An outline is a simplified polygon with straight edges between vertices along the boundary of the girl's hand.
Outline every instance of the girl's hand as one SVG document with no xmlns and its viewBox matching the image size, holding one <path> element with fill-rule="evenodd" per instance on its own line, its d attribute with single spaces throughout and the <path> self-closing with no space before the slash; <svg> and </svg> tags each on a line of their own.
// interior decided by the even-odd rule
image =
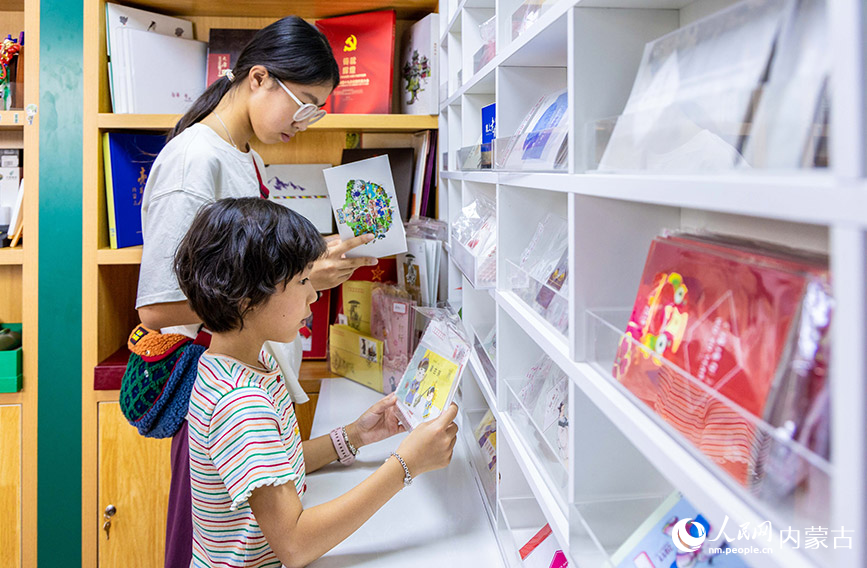
<svg viewBox="0 0 867 568">
<path fill-rule="evenodd" d="M 454 422 L 458 409 L 457 405 L 452 403 L 440 416 L 428 422 L 423 423 L 416 427 L 397 449 L 397 453 L 404 459 L 413 478 L 426 472 L 446 467 L 450 462 L 456 441 L 458 427 Z"/>
<path fill-rule="evenodd" d="M 355 422 L 346 426 L 347 435 L 356 447 L 367 445 L 392 436 L 406 430 L 399 420 L 399 413 L 396 406 L 397 396 L 393 393 L 382 399 L 367 410 Z"/>
<path fill-rule="evenodd" d="M 319 291 L 334 288 L 348 279 L 356 269 L 362 266 L 372 266 L 378 264 L 378 259 L 369 257 L 346 258 L 345 253 L 361 245 L 372 241 L 374 237 L 372 234 L 366 234 L 343 241 L 336 235 L 326 237 L 327 245 L 327 254 L 315 262 L 309 278 L 315 290 Z"/>
</svg>

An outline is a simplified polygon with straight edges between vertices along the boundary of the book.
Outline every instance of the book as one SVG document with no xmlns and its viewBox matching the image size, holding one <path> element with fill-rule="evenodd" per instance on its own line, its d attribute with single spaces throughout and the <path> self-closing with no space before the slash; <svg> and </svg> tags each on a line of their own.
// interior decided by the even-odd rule
<svg viewBox="0 0 867 568">
<path fill-rule="evenodd" d="M 310 306 L 312 314 L 305 320 L 305 326 L 299 331 L 302 345 L 302 359 L 325 359 L 327 355 L 328 332 L 331 298 L 331 290 L 320 291 L 320 298 Z"/>
<path fill-rule="evenodd" d="M 415 163 L 412 193 L 410 200 L 410 206 L 408 214 L 410 217 L 418 215 L 421 207 L 420 201 L 424 187 L 428 153 L 431 137 L 431 130 L 426 130 L 412 135 L 412 143 L 415 153 Z"/>
<path fill-rule="evenodd" d="M 291 209 L 310 220 L 319 232 L 330 235 L 333 231 L 333 214 L 323 173 L 325 169 L 330 168 L 332 164 L 271 164 L 265 166 L 264 182 L 270 191 L 269 198 L 274 201 Z"/>
<path fill-rule="evenodd" d="M 141 207 L 143 194 L 152 165 L 165 144 L 165 136 L 158 134 L 149 134 L 129 132 L 105 132 L 103 136 L 103 154 L 105 166 L 105 185 L 110 247 L 114 249 L 142 245 Z"/>
<path fill-rule="evenodd" d="M 0 169 L 0 206 L 9 208 L 13 207 L 16 200 L 22 175 L 22 169 L 18 167 L 4 167 Z"/>
<path fill-rule="evenodd" d="M 405 292 L 393 287 L 376 286 L 371 293 L 371 335 L 383 342 L 384 348 L 383 371 L 383 393 L 387 394 L 395 391 L 408 363 L 411 351 L 414 325 L 414 303 Z"/>
<path fill-rule="evenodd" d="M 491 144 L 496 137 L 496 126 L 495 122 L 496 110 L 496 103 L 492 103 L 481 108 L 482 132 L 482 144 Z"/>
<path fill-rule="evenodd" d="M 412 148 L 360 148 L 356 149 L 343 149 L 341 164 L 347 164 L 387 154 L 394 182 L 398 208 L 403 222 L 410 221 L 410 209 L 413 185 L 414 153 Z"/>
<path fill-rule="evenodd" d="M 106 47 L 108 59 L 109 83 L 113 113 L 129 113 L 129 93 L 126 85 L 125 78 L 128 71 L 127 63 L 120 57 L 114 58 L 114 51 L 120 42 L 117 31 L 127 28 L 186 39 L 194 39 L 192 22 L 182 19 L 114 3 L 106 2 Z"/>
<path fill-rule="evenodd" d="M 452 319 L 434 319 L 428 324 L 396 389 L 397 405 L 404 425 L 409 431 L 422 423 L 436 418 L 452 401 L 470 353 L 470 347 L 463 333 L 458 327 L 462 325 L 456 316 Z"/>
<path fill-rule="evenodd" d="M 430 133 L 430 138 L 425 168 L 425 176 L 419 208 L 415 213 L 416 216 L 436 217 L 435 207 L 433 207 L 434 202 L 431 198 L 431 194 L 436 192 L 436 187 L 438 176 L 436 169 L 438 131 L 432 130 Z"/>
<path fill-rule="evenodd" d="M 382 359 L 383 345 L 381 341 L 361 333 L 346 325 L 334 324 L 330 326 L 329 344 L 330 370 L 335 373 L 373 389 L 379 392 L 383 392 L 382 371 Z"/>
<path fill-rule="evenodd" d="M 683 566 L 694 568 L 744 568 L 748 566 L 741 557 L 735 554 L 726 540 L 722 538 L 711 540 L 712 527 L 705 517 L 676 490 L 664 500 L 657 508 L 611 556 L 611 563 L 617 568 L 665 568 Z M 677 544 L 686 548 L 694 548 L 681 543 L 686 535 L 696 540 L 704 540 L 694 550 L 686 551 L 678 548 Z"/>
<path fill-rule="evenodd" d="M 24 188 L 24 178 L 20 180 L 16 198 L 10 212 L 9 224 L 7 231 L 9 238 L 13 240 L 12 246 L 16 246 L 18 240 L 21 236 L 21 231 L 23 226 L 24 208 L 23 210 Z"/>
<path fill-rule="evenodd" d="M 346 253 L 347 257 L 371 256 L 377 258 L 405 252 L 407 248 L 403 224 L 400 219 L 388 156 L 384 155 L 323 170 L 339 233 L 343 240 L 371 232 L 375 239 Z"/>
<path fill-rule="evenodd" d="M 205 42 L 148 32 L 125 27 L 116 31 L 119 44 L 115 46 L 115 62 L 122 61 L 125 65 L 122 73 L 115 73 L 114 81 L 125 81 L 127 97 L 126 112 L 144 114 L 184 114 L 205 89 L 207 46 Z"/>
<path fill-rule="evenodd" d="M 346 316 L 346 325 L 366 335 L 371 335 L 371 296 L 373 288 L 373 283 L 368 281 L 354 280 L 348 280 L 341 284 L 343 312 Z"/>
<path fill-rule="evenodd" d="M 315 25 L 328 39 L 340 71 L 340 83 L 329 98 L 324 108 L 330 113 L 386 114 L 391 112 L 393 83 L 396 15 L 394 10 L 383 10 L 316 20 Z"/>
<path fill-rule="evenodd" d="M 400 112 L 406 114 L 439 114 L 438 48 L 439 24 L 439 14 L 433 13 L 426 16 L 405 31 L 400 68 L 401 75 Z"/>
<path fill-rule="evenodd" d="M 615 358 L 613 374 L 620 382 L 690 442 L 744 486 L 761 482 L 765 459 L 762 448 L 770 443 L 748 414 L 776 427 L 791 422 L 795 427 L 802 422 L 810 396 L 824 381 L 827 352 L 823 345 L 831 315 L 826 258 L 799 257 L 756 244 L 727 239 L 675 234 L 656 238 L 651 244 L 632 313 Z M 793 346 L 806 333 L 818 347 L 810 354 L 800 354 Z"/>
<path fill-rule="evenodd" d="M 255 29 L 227 28 L 213 28 L 209 30 L 206 80 L 208 86 L 221 77 L 225 71 L 233 69 L 242 50 L 259 30 Z"/>
<path fill-rule="evenodd" d="M 568 568 L 568 561 L 559 544 L 555 538 L 549 524 L 546 524 L 527 542 L 520 548 L 519 555 L 522 561 L 522 566 L 529 568 Z"/>
</svg>

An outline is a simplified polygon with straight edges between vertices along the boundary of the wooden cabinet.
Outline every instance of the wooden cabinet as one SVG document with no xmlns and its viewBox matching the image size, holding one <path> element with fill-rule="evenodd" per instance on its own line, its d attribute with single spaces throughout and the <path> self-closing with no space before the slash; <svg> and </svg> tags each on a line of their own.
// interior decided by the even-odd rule
<svg viewBox="0 0 867 568">
<path fill-rule="evenodd" d="M 149 568 L 162 566 L 164 560 L 165 524 L 171 475 L 170 464 L 171 439 L 153 439 L 140 436 L 124 417 L 117 402 L 103 402 L 98 405 L 98 512 L 90 520 L 98 529 L 98 565 L 129 568 Z M 110 506 L 114 508 L 114 514 L 109 517 L 110 526 L 106 527 L 105 511 Z"/>
<path fill-rule="evenodd" d="M 0 409 L 0 477 L 0 547 L 0 568 L 11 568 L 21 566 L 22 551 L 21 546 L 22 529 L 21 525 L 22 501 L 22 442 L 21 409 L 20 405 L 2 405 Z"/>
</svg>

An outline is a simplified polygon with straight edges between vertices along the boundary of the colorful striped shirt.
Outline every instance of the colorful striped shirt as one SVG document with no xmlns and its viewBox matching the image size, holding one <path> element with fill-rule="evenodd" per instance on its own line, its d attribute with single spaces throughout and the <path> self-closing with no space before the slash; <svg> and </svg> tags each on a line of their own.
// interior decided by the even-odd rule
<svg viewBox="0 0 867 568">
<path fill-rule="evenodd" d="M 259 355 L 265 371 L 253 369 L 233 358 L 204 352 L 199 362 L 197 379 L 191 394 L 188 418 L 193 527 L 193 567 L 260 567 L 281 565 L 265 538 L 247 502 L 253 490 L 259 487 L 293 482 L 300 498 L 305 490 L 305 466 L 300 434 L 293 405 L 275 360 L 264 351 Z"/>
</svg>

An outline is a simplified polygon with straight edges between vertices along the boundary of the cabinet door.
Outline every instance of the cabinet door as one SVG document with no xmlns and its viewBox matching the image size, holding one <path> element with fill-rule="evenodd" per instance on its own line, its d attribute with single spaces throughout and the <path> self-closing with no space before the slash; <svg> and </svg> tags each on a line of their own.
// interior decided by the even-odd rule
<svg viewBox="0 0 867 568">
<path fill-rule="evenodd" d="M 99 403 L 98 482 L 98 510 L 94 512 L 94 522 L 99 524 L 98 560 L 100 568 L 150 568 L 163 565 L 168 492 L 170 485 L 170 455 L 171 439 L 154 439 L 142 437 L 124 418 L 117 402 Z M 116 508 L 108 532 L 104 530 L 104 512 L 110 504 Z"/>
<path fill-rule="evenodd" d="M 0 568 L 19 568 L 21 564 L 21 440 L 21 405 L 0 405 L 0 528 Z"/>
</svg>

